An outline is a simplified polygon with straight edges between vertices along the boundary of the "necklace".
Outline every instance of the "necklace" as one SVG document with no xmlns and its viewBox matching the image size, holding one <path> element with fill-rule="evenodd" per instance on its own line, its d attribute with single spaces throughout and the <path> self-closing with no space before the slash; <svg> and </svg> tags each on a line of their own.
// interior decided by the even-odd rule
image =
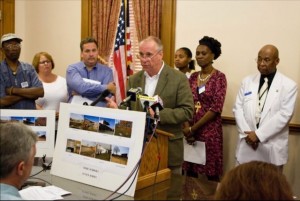
<svg viewBox="0 0 300 201">
<path fill-rule="evenodd" d="M 201 73 L 199 73 L 199 79 L 201 82 L 205 82 L 211 75 L 211 73 L 206 76 L 205 78 L 201 78 Z"/>
<path fill-rule="evenodd" d="M 11 68 L 10 69 L 14 77 L 15 76 L 17 75 L 18 67 L 14 70 Z M 6 68 L 9 69 L 9 67 Z"/>
</svg>

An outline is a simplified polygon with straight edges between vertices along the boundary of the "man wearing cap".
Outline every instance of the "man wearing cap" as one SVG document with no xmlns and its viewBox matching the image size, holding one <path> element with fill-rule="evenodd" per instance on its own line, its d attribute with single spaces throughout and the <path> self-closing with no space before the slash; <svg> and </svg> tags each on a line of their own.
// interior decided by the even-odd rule
<svg viewBox="0 0 300 201">
<path fill-rule="evenodd" d="M 43 97 L 44 93 L 43 86 L 40 80 L 39 80 L 36 72 L 32 65 L 19 61 L 19 58 L 21 50 L 21 45 L 22 39 L 13 33 L 10 33 L 2 35 L 0 47 L 6 58 L 1 62 L 0 71 L 0 109 L 36 109 L 35 100 L 39 97 Z"/>
</svg>

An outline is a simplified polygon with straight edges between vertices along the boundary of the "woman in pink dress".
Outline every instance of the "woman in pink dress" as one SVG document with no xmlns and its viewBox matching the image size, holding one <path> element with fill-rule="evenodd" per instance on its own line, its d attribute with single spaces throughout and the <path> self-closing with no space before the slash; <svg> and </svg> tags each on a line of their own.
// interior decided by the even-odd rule
<svg viewBox="0 0 300 201">
<path fill-rule="evenodd" d="M 188 143 L 192 144 L 196 141 L 201 141 L 205 143 L 206 151 L 206 161 L 205 165 L 197 164 L 185 161 L 182 168 L 190 175 L 196 175 L 201 174 L 206 175 L 209 180 L 218 181 L 223 172 L 223 143 L 222 122 L 221 115 L 225 98 L 227 86 L 227 83 L 225 74 L 213 67 L 213 60 L 215 60 L 221 55 L 221 43 L 212 37 L 204 36 L 199 42 L 199 44 L 196 50 L 196 59 L 198 64 L 201 68 L 201 70 L 192 74 L 189 80 L 191 89 L 192 89 L 194 102 L 195 106 L 193 119 L 189 123 L 184 125 L 183 131 Z"/>
</svg>

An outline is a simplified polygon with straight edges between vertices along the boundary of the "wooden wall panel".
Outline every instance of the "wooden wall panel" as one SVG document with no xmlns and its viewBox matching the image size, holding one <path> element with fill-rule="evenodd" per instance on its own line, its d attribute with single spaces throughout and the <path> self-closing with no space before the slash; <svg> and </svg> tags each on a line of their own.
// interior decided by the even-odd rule
<svg viewBox="0 0 300 201">
<path fill-rule="evenodd" d="M 161 31 L 161 38 L 164 48 L 164 61 L 173 68 L 174 66 L 175 43 L 175 37 L 176 15 L 176 0 L 163 0 L 162 3 L 162 10 Z"/>
<path fill-rule="evenodd" d="M 13 32 L 15 31 L 15 0 L 0 0 L 0 12 L 1 16 L 0 21 L 0 38 L 3 34 Z M 0 60 L 4 59 L 3 58 L 2 51 L 0 51 Z"/>
</svg>

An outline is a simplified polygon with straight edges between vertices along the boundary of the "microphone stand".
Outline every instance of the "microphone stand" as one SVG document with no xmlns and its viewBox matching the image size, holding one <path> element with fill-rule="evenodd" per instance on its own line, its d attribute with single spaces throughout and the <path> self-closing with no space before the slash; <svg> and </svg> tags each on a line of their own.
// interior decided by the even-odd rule
<svg viewBox="0 0 300 201">
<path fill-rule="evenodd" d="M 100 94 L 89 106 L 94 106 L 100 102 L 101 101 L 105 101 L 105 97 L 109 96 L 111 94 L 109 90 L 107 89 L 106 89 L 101 93 Z M 88 103 L 86 102 L 84 102 L 83 105 L 87 105 L 88 107 Z"/>
<path fill-rule="evenodd" d="M 120 103 L 119 108 L 126 108 L 126 110 L 131 110 L 130 106 L 129 102 L 130 103 L 130 101 L 128 102 L 122 102 Z"/>
<path fill-rule="evenodd" d="M 98 98 L 91 103 L 90 106 L 95 106 L 95 105 L 99 103 L 97 102 L 104 101 L 104 98 L 108 96 L 109 94 L 110 96 L 110 91 L 107 89 L 105 90 L 100 94 Z"/>
</svg>

